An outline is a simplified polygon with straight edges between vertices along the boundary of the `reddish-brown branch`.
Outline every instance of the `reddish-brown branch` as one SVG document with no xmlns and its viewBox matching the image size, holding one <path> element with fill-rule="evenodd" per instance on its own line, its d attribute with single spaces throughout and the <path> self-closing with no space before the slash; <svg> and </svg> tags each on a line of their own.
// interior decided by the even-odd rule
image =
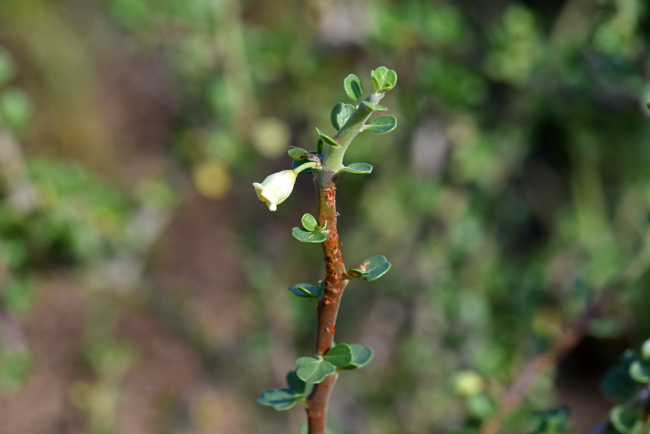
<svg viewBox="0 0 650 434">
<path fill-rule="evenodd" d="M 541 375 L 579 343 L 586 332 L 592 320 L 598 313 L 604 302 L 613 290 L 606 290 L 597 295 L 589 304 L 576 321 L 566 329 L 550 349 L 531 360 L 506 392 L 501 402 L 499 410 L 496 416 L 484 424 L 481 434 L 497 434 L 500 430 L 503 423 L 510 413 L 520 404 L 536 381 Z"/>
<path fill-rule="evenodd" d="M 331 181 L 327 187 L 317 183 L 318 205 L 318 223 L 322 225 L 326 220 L 327 224 L 327 240 L 322 243 L 326 271 L 323 295 L 317 307 L 317 327 L 315 353 L 320 356 L 325 354 L 332 348 L 340 302 L 347 283 L 345 267 L 342 258 L 337 230 L 337 218 L 335 202 L 336 190 L 335 184 Z M 322 383 L 314 385 L 314 389 L 307 402 L 307 410 L 309 434 L 325 434 L 327 407 L 329 396 L 336 381 L 337 375 L 330 375 Z"/>
</svg>

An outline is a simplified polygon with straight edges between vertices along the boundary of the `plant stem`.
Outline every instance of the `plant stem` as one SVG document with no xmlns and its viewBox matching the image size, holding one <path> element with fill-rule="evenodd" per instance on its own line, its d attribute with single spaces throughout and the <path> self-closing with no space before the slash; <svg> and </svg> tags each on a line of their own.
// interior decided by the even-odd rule
<svg viewBox="0 0 650 434">
<path fill-rule="evenodd" d="M 342 257 L 337 229 L 336 194 L 337 174 L 343 167 L 343 157 L 352 139 L 363 130 L 365 123 L 373 111 L 364 104 L 359 104 L 352 116 L 333 138 L 339 143 L 338 147 L 330 146 L 323 161 L 322 170 L 314 172 L 314 180 L 316 185 L 318 205 L 318 225 L 327 222 L 327 240 L 322 243 L 326 271 L 323 295 L 317 306 L 317 324 L 315 352 L 318 357 L 324 355 L 332 348 L 336 325 L 336 321 L 343 292 L 347 285 L 346 270 Z M 324 381 L 315 385 L 307 402 L 308 434 L 325 434 L 328 399 L 339 374 L 327 376 Z M 377 104 L 383 96 L 383 92 L 376 92 L 368 96 L 367 101 Z"/>
</svg>

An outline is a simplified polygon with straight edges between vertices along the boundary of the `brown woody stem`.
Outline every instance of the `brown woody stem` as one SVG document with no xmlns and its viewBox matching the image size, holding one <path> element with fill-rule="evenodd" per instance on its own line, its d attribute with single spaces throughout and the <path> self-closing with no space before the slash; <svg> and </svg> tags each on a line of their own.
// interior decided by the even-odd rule
<svg viewBox="0 0 650 434">
<path fill-rule="evenodd" d="M 348 121 L 333 138 L 340 145 L 336 147 L 330 146 L 322 165 L 322 170 L 314 171 L 318 203 L 318 225 L 328 222 L 326 228 L 327 239 L 322 244 L 326 271 L 323 294 L 317 306 L 317 327 L 315 352 L 317 356 L 323 356 L 332 348 L 336 326 L 336 321 L 343 292 L 348 282 L 342 256 L 337 229 L 336 194 L 337 175 L 343 167 L 342 163 L 344 154 L 353 138 L 363 130 L 365 123 L 373 112 L 366 105 L 360 104 Z M 316 384 L 307 401 L 308 434 L 325 434 L 328 399 L 339 374 L 334 374 L 325 378 L 323 382 Z M 374 92 L 366 100 L 376 104 L 384 95 L 380 92 Z"/>
</svg>

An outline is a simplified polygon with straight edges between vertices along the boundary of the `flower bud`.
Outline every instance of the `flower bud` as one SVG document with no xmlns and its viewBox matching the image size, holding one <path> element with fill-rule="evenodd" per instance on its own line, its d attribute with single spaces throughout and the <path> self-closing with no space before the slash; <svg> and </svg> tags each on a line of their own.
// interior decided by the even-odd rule
<svg viewBox="0 0 650 434">
<path fill-rule="evenodd" d="M 270 175 L 261 183 L 253 183 L 257 195 L 260 201 L 265 202 L 270 211 L 276 211 L 277 205 L 285 201 L 291 193 L 297 177 L 297 173 L 292 170 L 284 170 Z"/>
<path fill-rule="evenodd" d="M 315 167 L 319 164 L 315 162 L 309 162 L 301 165 L 292 170 L 284 170 L 268 176 L 262 183 L 253 183 L 257 195 L 260 200 L 266 203 L 270 211 L 276 211 L 278 205 L 286 200 L 291 193 L 297 177 L 300 172 L 306 169 Z"/>
</svg>

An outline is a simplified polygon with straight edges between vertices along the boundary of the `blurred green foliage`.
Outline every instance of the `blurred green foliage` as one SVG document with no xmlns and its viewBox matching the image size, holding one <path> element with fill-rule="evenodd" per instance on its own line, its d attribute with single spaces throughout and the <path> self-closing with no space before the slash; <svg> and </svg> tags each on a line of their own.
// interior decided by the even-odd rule
<svg viewBox="0 0 650 434">
<path fill-rule="evenodd" d="M 87 415 L 83 432 L 120 432 L 119 404 L 144 348 L 114 336 L 120 310 L 134 307 L 171 325 L 210 374 L 170 398 L 157 395 L 152 432 L 298 432 L 301 420 L 252 405 L 260 384 L 282 383 L 273 366 L 284 364 L 285 352 L 308 355 L 313 337 L 313 305 L 283 290 L 301 279 L 316 283 L 322 276 L 320 252 L 287 236 L 313 198 L 311 183 L 300 177 L 294 194 L 271 219 L 249 189 L 256 176 L 289 168 L 288 145 L 314 149 L 313 127 L 327 125 L 332 104 L 348 101 L 340 82 L 384 63 L 399 74 L 399 84 L 387 99 L 400 127 L 390 135 L 358 137 L 345 162 L 363 161 L 375 167 L 371 176 L 345 177 L 339 185 L 340 235 L 347 264 L 359 264 L 371 250 L 385 253 L 394 267 L 381 281 L 347 288 L 337 330 L 343 340 L 374 348 L 374 361 L 356 376 L 344 377 L 329 418 L 335 431 L 378 434 L 435 432 L 476 434 L 492 419 L 507 388 L 531 358 L 548 348 L 599 292 L 614 287 L 591 336 L 562 364 L 542 375 L 500 432 L 526 433 L 530 413 L 563 404 L 581 404 L 566 388 L 584 388 L 588 408 L 604 408 L 603 412 L 573 410 L 574 424 L 582 427 L 608 417 L 591 378 L 614 366 L 621 349 L 641 343 L 650 333 L 649 317 L 650 125 L 650 14 L 643 0 L 456 2 L 422 0 L 362 2 L 253 2 L 186 0 L 109 0 L 81 5 L 71 1 L 7 0 L 0 7 L 0 117 L 3 147 L 8 133 L 24 152 L 24 174 L 16 178 L 2 152 L 2 196 L 0 202 L 1 316 L 29 331 L 52 275 L 63 270 L 73 276 L 86 303 L 82 352 L 71 357 L 70 401 Z M 221 209 L 211 234 L 224 225 L 236 242 L 220 248 L 241 267 L 219 268 L 223 257 L 205 258 L 222 278 L 203 284 L 208 291 L 242 297 L 229 308 L 243 323 L 230 340 L 218 314 L 213 325 L 186 307 L 197 294 L 177 283 L 161 284 L 165 266 L 154 253 L 171 239 L 210 240 L 208 232 L 194 236 L 202 216 Z M 47 359 L 31 350 L 35 337 L 26 332 L 20 340 L 3 324 L 0 360 L 0 389 L 16 398 Z M 191 214 L 193 223 L 156 233 L 156 242 L 141 241 L 162 215 L 173 221 Z M 150 120 L 131 85 L 150 95 L 167 115 Z M 13 199 L 25 181 L 35 190 L 35 206 L 27 213 Z M 228 288 L 223 280 L 236 273 L 243 283 Z M 239 412 L 248 423 L 224 429 Z M 228 392 L 193 392 L 214 383 Z M 132 291 L 123 291 L 109 276 L 131 283 Z M 212 201 L 195 205 L 194 189 Z M 155 145 L 141 145 L 152 129 Z M 133 121 L 125 126 L 113 120 L 121 116 Z M 179 276 L 197 269 L 186 263 Z M 187 258 L 199 247 L 182 250 Z"/>
</svg>

